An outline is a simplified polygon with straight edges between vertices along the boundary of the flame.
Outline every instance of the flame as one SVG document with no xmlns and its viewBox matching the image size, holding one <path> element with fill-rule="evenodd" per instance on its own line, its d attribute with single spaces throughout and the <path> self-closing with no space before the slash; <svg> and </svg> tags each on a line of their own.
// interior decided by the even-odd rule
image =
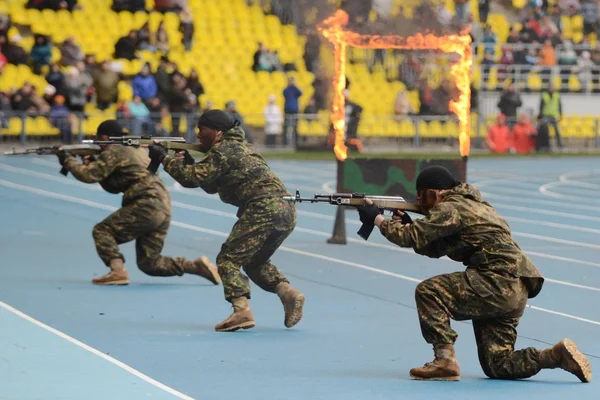
<svg viewBox="0 0 600 400">
<path fill-rule="evenodd" d="M 344 143 L 345 133 L 345 114 L 344 101 L 346 53 L 347 46 L 375 49 L 408 49 L 412 50 L 431 49 L 438 49 L 448 53 L 455 53 L 459 55 L 459 59 L 451 65 L 450 74 L 455 81 L 460 94 L 457 100 L 450 100 L 449 109 L 456 114 L 459 120 L 459 133 L 460 153 L 462 157 L 468 157 L 470 150 L 470 139 L 469 135 L 470 119 L 470 74 L 472 62 L 471 39 L 468 34 L 441 36 L 417 34 L 409 37 L 370 35 L 363 35 L 342 29 L 348 22 L 348 14 L 342 10 L 338 10 L 333 15 L 322 22 L 318 28 L 322 35 L 334 45 L 335 73 L 333 80 L 334 94 L 331 120 L 335 133 L 335 141 L 334 150 L 337 160 L 344 161 L 347 157 L 347 148 Z"/>
</svg>

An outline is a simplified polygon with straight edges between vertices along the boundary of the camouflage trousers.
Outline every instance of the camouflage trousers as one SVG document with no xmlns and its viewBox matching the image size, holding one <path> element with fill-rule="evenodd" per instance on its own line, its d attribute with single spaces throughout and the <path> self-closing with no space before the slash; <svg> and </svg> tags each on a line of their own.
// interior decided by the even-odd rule
<svg viewBox="0 0 600 400">
<path fill-rule="evenodd" d="M 186 259 L 181 257 L 174 258 L 161 256 L 161 253 L 170 223 L 170 213 L 167 207 L 158 200 L 151 199 L 137 202 L 124 206 L 110 215 L 93 228 L 93 236 L 98 254 L 107 267 L 112 259 L 122 258 L 125 262 L 125 258 L 120 251 L 118 245 L 136 240 L 136 255 L 138 268 L 149 276 L 180 276 L 184 274 L 183 264 Z"/>
<path fill-rule="evenodd" d="M 264 199 L 250 202 L 235 224 L 229 236 L 223 245 L 217 257 L 217 263 L 218 271 L 223 283 L 225 298 L 229 302 L 232 298 L 243 297 L 251 298 L 251 291 L 248 282 L 242 275 L 240 269 L 242 269 L 253 282 L 265 291 L 274 293 L 277 285 L 284 282 L 289 283 L 285 276 L 270 262 L 270 258 L 292 232 L 296 224 L 296 212 L 295 205 L 279 199 Z"/>
<path fill-rule="evenodd" d="M 466 273 L 458 272 L 433 277 L 422 282 L 417 286 L 415 295 L 419 319 L 423 336 L 429 344 L 454 344 L 458 336 L 450 326 L 450 318 L 458 321 L 472 320 L 480 364 L 485 374 L 490 378 L 503 379 L 525 379 L 540 372 L 539 359 L 540 350 L 531 347 L 516 351 L 514 347 L 517 337 L 517 327 L 526 305 L 528 295 L 527 290 L 521 280 L 516 278 L 494 277 L 498 290 L 484 297 L 478 294 L 470 285 Z"/>
</svg>

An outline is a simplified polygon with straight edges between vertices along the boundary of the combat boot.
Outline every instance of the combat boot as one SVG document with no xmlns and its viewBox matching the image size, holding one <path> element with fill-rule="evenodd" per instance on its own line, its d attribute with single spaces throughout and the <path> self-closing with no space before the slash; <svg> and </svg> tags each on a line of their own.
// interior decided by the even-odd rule
<svg viewBox="0 0 600 400">
<path fill-rule="evenodd" d="M 592 372 L 591 365 L 585 355 L 579 351 L 576 345 L 572 340 L 567 338 L 558 343 L 551 348 L 542 350 L 539 357 L 539 364 L 542 369 L 551 369 L 560 368 L 573 374 L 579 378 L 583 382 L 590 382 L 592 377 Z"/>
<path fill-rule="evenodd" d="M 456 381 L 460 379 L 460 367 L 456 360 L 454 346 L 451 344 L 446 344 L 442 345 L 434 345 L 434 351 L 435 357 L 433 361 L 425 364 L 423 367 L 417 368 L 410 369 L 410 376 L 415 379 L 420 380 L 433 380 Z"/>
<path fill-rule="evenodd" d="M 279 283 L 276 288 L 276 292 L 280 299 L 284 307 L 285 316 L 284 319 L 284 325 L 288 328 L 290 328 L 297 324 L 301 319 L 303 315 L 303 307 L 305 299 L 304 295 L 300 292 L 292 287 L 289 283 Z"/>
<path fill-rule="evenodd" d="M 197 275 L 203 277 L 211 282 L 216 285 L 221 284 L 221 279 L 218 273 L 218 269 L 207 257 L 203 256 L 191 261 L 185 261 L 183 267 L 185 273 Z"/>
<path fill-rule="evenodd" d="M 255 327 L 255 321 L 246 296 L 232 299 L 232 304 L 234 311 L 228 318 L 215 326 L 215 330 L 221 332 L 228 332 L 235 331 L 239 329 L 249 329 Z"/>
<path fill-rule="evenodd" d="M 98 285 L 127 285 L 130 283 L 127 270 L 125 268 L 123 260 L 119 258 L 110 261 L 110 266 L 111 270 L 108 274 L 92 279 L 92 283 Z"/>
</svg>

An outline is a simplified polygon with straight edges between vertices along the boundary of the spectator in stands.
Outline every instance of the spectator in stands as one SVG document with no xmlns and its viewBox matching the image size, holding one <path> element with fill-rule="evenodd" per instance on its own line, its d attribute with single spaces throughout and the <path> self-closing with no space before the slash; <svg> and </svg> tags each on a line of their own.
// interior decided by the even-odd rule
<svg viewBox="0 0 600 400">
<path fill-rule="evenodd" d="M 182 43 L 186 51 L 190 51 L 192 48 L 195 29 L 194 24 L 193 18 L 191 12 L 188 8 L 184 8 L 180 15 L 180 23 L 179 30 L 182 35 Z"/>
<path fill-rule="evenodd" d="M 433 90 L 429 84 L 428 80 L 422 77 L 419 82 L 419 86 L 418 90 L 419 100 L 420 104 L 419 115 L 424 116 L 428 116 L 433 115 L 432 107 L 433 95 Z"/>
<path fill-rule="evenodd" d="M 284 68 L 281 64 L 281 62 L 279 58 L 278 50 L 267 51 L 267 63 L 270 67 L 269 71 L 272 72 L 283 72 Z"/>
<path fill-rule="evenodd" d="M 498 103 L 497 102 L 497 106 L 501 113 L 506 117 L 507 121 L 507 125 L 511 128 L 516 124 L 517 120 L 517 113 L 518 109 L 522 106 L 522 100 L 520 94 L 516 91 L 515 86 L 512 82 L 502 94 Z"/>
<path fill-rule="evenodd" d="M 314 94 L 309 100 L 307 104 L 302 113 L 303 114 L 303 118 L 308 121 L 316 120 L 318 117 L 318 110 L 316 97 Z M 282 118 L 282 123 L 284 122 Z"/>
<path fill-rule="evenodd" d="M 1 48 L 0 50 L 0 75 L 5 65 L 8 64 L 7 58 L 4 55 L 1 51 Z"/>
<path fill-rule="evenodd" d="M 552 68 L 557 66 L 557 59 L 555 49 L 550 39 L 546 39 L 542 48 L 541 48 L 539 52 L 538 64 L 541 68 L 540 73 L 542 82 L 545 86 L 549 84 L 552 73 Z"/>
<path fill-rule="evenodd" d="M 162 13 L 171 12 L 176 12 L 176 13 L 180 12 L 183 8 L 188 7 L 188 0 L 155 0 L 154 3 L 155 7 L 153 8 L 157 11 Z"/>
<path fill-rule="evenodd" d="M 345 100 L 345 125 L 346 145 L 352 150 L 362 151 L 363 146 L 361 141 L 358 137 L 358 129 L 362 115 L 363 109 L 360 105 L 352 101 L 349 96 L 351 94 L 347 88 L 343 92 Z"/>
<path fill-rule="evenodd" d="M 79 45 L 75 41 L 76 40 L 72 37 L 65 39 L 60 48 L 61 56 L 61 66 L 70 66 L 75 65 L 77 61 L 82 61 L 84 58 L 84 54 L 81 50 Z"/>
<path fill-rule="evenodd" d="M 137 49 L 137 31 L 131 30 L 128 35 L 120 38 L 115 45 L 115 49 L 114 58 L 119 59 L 123 59 L 132 60 L 136 58 L 135 54 Z"/>
<path fill-rule="evenodd" d="M 280 108 L 276 103 L 276 95 L 271 94 L 268 99 L 268 103 L 264 110 L 265 126 L 264 130 L 265 134 L 265 146 L 268 148 L 274 147 L 277 142 L 277 137 L 281 135 L 282 131 L 283 122 L 283 116 Z"/>
<path fill-rule="evenodd" d="M 593 64 L 593 68 L 591 72 L 593 82 L 595 85 L 593 92 L 596 93 L 600 92 L 600 44 L 597 44 L 595 49 L 591 51 L 591 60 Z"/>
<path fill-rule="evenodd" d="M 515 63 L 514 54 L 513 56 L 512 48 L 510 44 L 506 44 L 502 46 L 502 54 L 499 61 L 500 66 L 498 68 L 497 73 L 498 81 L 503 82 L 506 78 L 514 79 L 514 73 L 513 66 Z"/>
<path fill-rule="evenodd" d="M 49 121 L 55 128 L 59 129 L 61 139 L 62 143 L 71 144 L 73 140 L 72 118 L 69 109 L 65 105 L 65 98 L 61 95 L 54 96 L 54 99 L 50 111 L 50 116 Z"/>
<path fill-rule="evenodd" d="M 265 48 L 263 43 L 259 41 L 257 50 L 254 54 L 253 59 L 253 71 L 266 71 L 269 69 L 267 64 L 266 63 L 265 52 Z"/>
<path fill-rule="evenodd" d="M 478 0 L 479 4 L 479 18 L 481 23 L 483 24 L 487 24 L 487 20 L 489 13 L 491 0 Z"/>
<path fill-rule="evenodd" d="M 160 51 L 166 54 L 169 52 L 169 38 L 167 33 L 164 27 L 164 23 L 165 22 L 161 21 L 158 26 L 157 30 L 155 33 L 155 38 L 154 45 L 158 51 Z"/>
<path fill-rule="evenodd" d="M 44 89 L 44 93 L 42 97 L 43 100 L 48 104 L 54 104 L 54 98 L 59 95 L 62 95 L 62 93 L 57 93 L 57 91 L 55 87 L 49 84 Z M 63 97 L 64 99 L 64 94 Z"/>
<path fill-rule="evenodd" d="M 145 6 L 145 0 L 113 0 L 113 3 L 111 9 L 116 12 L 124 11 L 128 11 L 134 13 L 138 11 L 146 11 Z"/>
<path fill-rule="evenodd" d="M 77 0 L 28 0 L 25 7 L 29 9 L 29 8 L 41 10 L 45 9 L 57 11 L 62 9 L 72 11 L 77 8 L 80 8 L 77 4 Z"/>
<path fill-rule="evenodd" d="M 163 109 L 161 105 L 160 99 L 157 97 L 152 97 L 148 103 L 147 107 L 150 113 L 150 119 L 152 123 L 149 127 L 150 129 L 150 134 L 154 136 L 168 136 L 168 133 L 162 124 L 162 116 Z"/>
<path fill-rule="evenodd" d="M 470 7 L 469 0 L 454 0 L 455 11 L 455 15 L 456 21 L 460 24 L 461 24 L 467 21 L 467 18 L 470 12 Z"/>
<path fill-rule="evenodd" d="M 433 90 L 433 98 L 431 104 L 431 109 L 434 115 L 442 117 L 451 115 L 452 113 L 449 107 L 450 100 L 458 101 L 459 92 L 454 81 L 446 77 L 438 87 Z M 445 123 L 446 119 L 442 119 L 440 122 Z"/>
<path fill-rule="evenodd" d="M 299 108 L 299 99 L 303 93 L 296 85 L 294 76 L 290 76 L 288 79 L 288 85 L 283 91 L 283 96 L 285 100 L 284 107 L 285 118 L 284 125 L 284 145 L 288 145 L 287 141 L 291 136 L 293 143 L 297 145 L 297 128 Z"/>
<path fill-rule="evenodd" d="M 48 83 L 54 87 L 59 94 L 66 94 L 64 86 L 64 74 L 60 71 L 60 67 L 56 62 L 50 66 L 50 70 L 45 78 Z"/>
<path fill-rule="evenodd" d="M 5 34 L 0 34 L 0 52 L 2 52 L 6 58 L 8 63 L 16 65 L 23 65 L 28 63 L 29 56 L 25 50 L 21 47 L 17 45 L 21 39 L 19 35 L 14 35 L 11 42 Z"/>
<path fill-rule="evenodd" d="M 586 91 L 591 88 L 591 84 L 593 76 L 592 71 L 594 67 L 594 63 L 591 59 L 591 53 L 588 51 L 583 51 L 581 55 L 577 61 L 577 66 L 574 71 L 578 73 L 578 78 L 581 85 L 581 91 Z"/>
<path fill-rule="evenodd" d="M 6 92 L 0 92 L 0 128 L 9 128 L 9 119 L 7 115 L 12 112 L 10 97 Z"/>
<path fill-rule="evenodd" d="M 46 113 L 50 109 L 47 103 L 36 94 L 34 88 L 29 82 L 25 82 L 19 90 L 11 90 L 10 94 L 11 96 L 11 106 L 14 111 L 33 113 Z"/>
<path fill-rule="evenodd" d="M 160 100 L 163 107 L 167 107 L 169 100 L 168 98 L 171 91 L 171 77 L 169 76 L 168 69 L 171 64 L 166 56 L 161 56 L 157 70 L 154 76 L 156 81 L 158 92 L 157 90 L 157 95 Z"/>
<path fill-rule="evenodd" d="M 127 105 L 131 119 L 131 123 L 132 133 L 135 135 L 140 135 L 144 131 L 149 124 L 150 120 L 150 112 L 146 106 L 143 102 L 140 96 L 134 96 L 132 100 Z"/>
<path fill-rule="evenodd" d="M 151 43 L 151 35 L 149 26 L 149 22 L 145 22 L 140 28 L 137 32 L 137 48 L 141 50 L 155 51 L 154 47 Z"/>
<path fill-rule="evenodd" d="M 50 44 L 49 38 L 43 35 L 38 34 L 34 36 L 35 43 L 32 48 L 30 54 L 33 66 L 33 72 L 38 75 L 40 75 L 43 66 L 50 65 L 50 62 L 52 54 L 52 48 Z"/>
<path fill-rule="evenodd" d="M 483 41 L 485 50 L 484 50 L 486 54 L 489 54 L 493 56 L 495 55 L 495 47 L 497 42 L 497 38 L 495 33 L 494 33 L 489 25 L 484 28 L 482 43 Z"/>
<path fill-rule="evenodd" d="M 100 63 L 100 68 L 92 74 L 94 87 L 96 94 L 97 108 L 101 110 L 107 109 L 114 103 L 116 103 L 118 96 L 118 84 L 120 80 L 120 74 L 110 69 L 108 61 L 105 60 Z"/>
<path fill-rule="evenodd" d="M 409 53 L 404 56 L 402 61 L 399 66 L 399 80 L 404 83 L 407 90 L 411 91 L 416 89 L 418 85 L 419 78 L 421 73 L 421 65 L 419 62 L 417 57 L 413 53 Z"/>
<path fill-rule="evenodd" d="M 577 14 L 579 12 L 580 8 L 580 0 L 558 0 L 558 4 L 560 7 L 562 13 L 569 16 L 573 16 Z"/>
<path fill-rule="evenodd" d="M 562 150 L 563 146 L 559 129 L 558 124 L 562 116 L 562 103 L 560 95 L 555 89 L 554 85 L 550 84 L 547 90 L 542 91 L 541 95 L 538 118 L 541 120 L 541 124 L 550 125 L 554 128 L 557 145 Z"/>
<path fill-rule="evenodd" d="M 394 114 L 397 120 L 403 119 L 409 115 L 414 114 L 408 98 L 407 94 L 405 90 L 399 90 L 396 97 L 394 104 Z"/>
<path fill-rule="evenodd" d="M 512 140 L 514 151 L 519 154 L 527 154 L 533 152 L 535 149 L 535 138 L 537 134 L 537 130 L 531 123 L 527 114 L 521 114 L 519 117 L 518 122 L 512 129 Z"/>
<path fill-rule="evenodd" d="M 5 14 L 1 13 L 0 14 L 0 36 L 8 36 L 8 32 L 11 26 L 11 21 L 9 16 Z"/>
<path fill-rule="evenodd" d="M 505 123 L 506 118 L 503 114 L 499 114 L 497 118 L 496 124 L 492 125 L 489 129 L 486 139 L 486 143 L 491 152 L 496 153 L 506 153 L 512 150 L 512 139 L 509 127 Z"/>
<path fill-rule="evenodd" d="M 568 85 L 569 79 L 571 72 L 577 64 L 578 58 L 576 53 L 573 49 L 573 45 L 571 41 L 567 39 L 563 44 L 558 52 L 558 63 L 560 66 L 560 73 L 561 81 L 564 86 Z"/>
<path fill-rule="evenodd" d="M 133 94 L 134 96 L 138 96 L 145 102 L 157 95 L 157 83 L 154 76 L 151 73 L 150 68 L 150 64 L 146 63 L 142 68 L 139 74 L 134 77 L 132 82 Z"/>
<path fill-rule="evenodd" d="M 93 86 L 93 81 L 91 77 L 87 72 L 85 68 L 85 64 L 81 61 L 76 63 L 76 67 L 68 67 L 68 72 L 65 78 L 65 87 L 67 94 L 68 109 L 74 112 L 83 113 L 87 100 L 88 90 Z"/>
<path fill-rule="evenodd" d="M 178 74 L 177 74 L 172 77 L 172 82 L 171 91 L 169 97 L 169 109 L 171 113 L 172 129 L 172 136 L 180 136 L 180 121 L 182 114 L 190 112 L 192 104 L 190 101 L 190 95 L 193 96 L 193 95 L 190 89 L 186 87 L 187 83 L 185 78 Z"/>
<path fill-rule="evenodd" d="M 244 130 L 246 139 L 249 143 L 253 143 L 253 137 L 251 129 L 244 123 L 244 119 L 237 109 L 236 101 L 228 101 L 225 105 L 225 112 L 229 113 L 233 119 L 240 121 L 240 127 Z"/>
<path fill-rule="evenodd" d="M 581 13 L 583 17 L 583 32 L 585 36 L 586 36 L 597 31 L 598 23 L 598 9 L 597 0 L 581 0 Z"/>
<path fill-rule="evenodd" d="M 90 77 L 98 68 L 98 66 L 96 60 L 95 55 L 91 54 L 88 54 L 84 56 L 84 62 L 86 67 L 86 71 L 90 74 Z"/>
<path fill-rule="evenodd" d="M 453 17 L 449 10 L 448 10 L 443 2 L 441 2 L 437 4 L 436 12 L 437 14 L 437 20 L 443 29 L 449 28 Z"/>
<path fill-rule="evenodd" d="M 314 32 L 309 31 L 307 34 L 307 39 L 305 44 L 304 53 L 303 57 L 307 71 L 316 74 L 319 68 L 320 56 L 320 50 L 321 42 L 318 34 Z"/>
<path fill-rule="evenodd" d="M 550 17 L 546 15 L 539 19 L 539 36 L 541 40 L 549 39 L 553 41 L 560 35 L 560 31 L 554 22 Z"/>
<path fill-rule="evenodd" d="M 204 94 L 205 92 L 204 88 L 202 84 L 199 79 L 198 70 L 197 72 L 196 68 L 192 68 L 188 77 L 187 78 L 187 86 L 194 95 L 194 96 L 198 97 Z"/>
</svg>

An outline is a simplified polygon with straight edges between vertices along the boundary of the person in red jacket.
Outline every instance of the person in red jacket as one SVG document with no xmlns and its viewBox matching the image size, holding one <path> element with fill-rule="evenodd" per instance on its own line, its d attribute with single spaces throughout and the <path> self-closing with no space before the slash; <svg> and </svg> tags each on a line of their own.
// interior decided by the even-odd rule
<svg viewBox="0 0 600 400">
<path fill-rule="evenodd" d="M 518 123 L 514 126 L 512 130 L 513 146 L 516 153 L 526 154 L 534 151 L 535 147 L 535 137 L 537 134 L 537 130 L 531 123 L 529 118 L 526 114 L 522 114 L 519 118 Z"/>
<path fill-rule="evenodd" d="M 497 116 L 497 123 L 489 128 L 488 133 L 486 139 L 486 143 L 491 151 L 494 153 L 505 153 L 512 150 L 512 136 L 509 128 L 506 124 L 506 116 L 502 113 Z"/>
</svg>

